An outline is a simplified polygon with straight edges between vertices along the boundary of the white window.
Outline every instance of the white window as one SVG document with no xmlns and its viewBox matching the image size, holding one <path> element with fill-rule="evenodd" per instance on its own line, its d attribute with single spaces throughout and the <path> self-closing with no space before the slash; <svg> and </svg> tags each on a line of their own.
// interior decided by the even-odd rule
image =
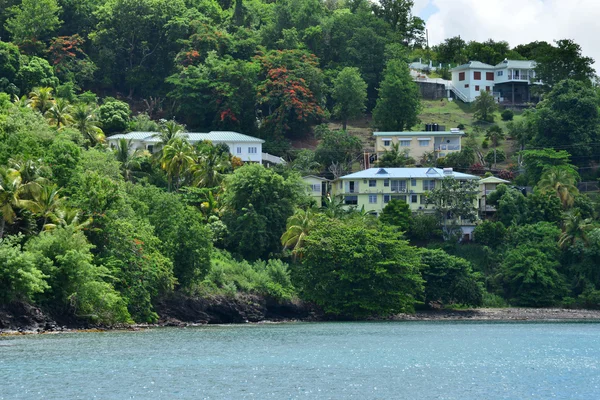
<svg viewBox="0 0 600 400">
<path fill-rule="evenodd" d="M 403 147 L 410 147 L 411 140 L 400 140 L 400 146 Z"/>
<path fill-rule="evenodd" d="M 427 191 L 435 189 L 435 180 L 424 180 L 423 183 L 423 190 Z"/>
<path fill-rule="evenodd" d="M 377 181 L 375 180 L 369 180 L 369 187 L 376 187 L 377 185 Z"/>
<path fill-rule="evenodd" d="M 249 147 L 248 149 L 248 153 L 251 154 L 256 154 L 257 152 L 257 147 Z"/>
<path fill-rule="evenodd" d="M 428 147 L 430 144 L 430 140 L 419 140 L 419 143 L 420 147 Z"/>
<path fill-rule="evenodd" d="M 236 151 L 238 155 L 239 154 L 242 154 L 242 147 L 237 147 Z"/>
<path fill-rule="evenodd" d="M 313 184 L 312 183 L 311 188 L 313 192 L 319 192 L 320 194 L 321 190 L 321 185 L 319 184 Z"/>
<path fill-rule="evenodd" d="M 391 139 L 381 139 L 383 140 L 383 144 L 385 147 L 389 147 L 391 143 Z"/>
<path fill-rule="evenodd" d="M 417 179 L 411 179 L 411 186 L 414 187 L 417 185 L 416 180 Z"/>
<path fill-rule="evenodd" d="M 389 187 L 390 185 L 390 181 L 389 179 L 385 179 L 384 182 L 384 187 Z"/>
<path fill-rule="evenodd" d="M 497 71 L 497 76 L 503 76 L 503 72 L 505 71 Z"/>
<path fill-rule="evenodd" d="M 376 204 L 377 202 L 377 195 L 369 195 L 369 203 L 372 204 Z"/>
</svg>

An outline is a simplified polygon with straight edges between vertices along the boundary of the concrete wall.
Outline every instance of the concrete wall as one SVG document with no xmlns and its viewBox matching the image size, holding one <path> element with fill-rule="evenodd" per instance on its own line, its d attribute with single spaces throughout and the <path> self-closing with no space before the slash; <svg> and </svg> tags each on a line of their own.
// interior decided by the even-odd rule
<svg viewBox="0 0 600 400">
<path fill-rule="evenodd" d="M 447 96 L 446 90 L 444 84 L 435 83 L 431 82 L 420 82 L 416 81 L 417 84 L 420 90 L 421 95 L 423 99 L 430 100 L 436 100 L 448 97 Z"/>
</svg>

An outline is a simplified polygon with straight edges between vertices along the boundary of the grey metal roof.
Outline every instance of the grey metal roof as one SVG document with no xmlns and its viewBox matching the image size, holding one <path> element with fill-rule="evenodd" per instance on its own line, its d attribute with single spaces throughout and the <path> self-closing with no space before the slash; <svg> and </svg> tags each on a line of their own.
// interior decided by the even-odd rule
<svg viewBox="0 0 600 400">
<path fill-rule="evenodd" d="M 314 178 L 323 181 L 330 181 L 329 179 L 321 177 L 314 175 L 305 175 L 307 176 L 302 176 L 302 179 L 310 178 Z"/>
<path fill-rule="evenodd" d="M 264 143 L 264 140 L 236 132 L 228 131 L 212 131 L 208 133 L 199 133 L 189 132 L 181 133 L 181 136 L 193 143 L 208 140 L 214 142 L 234 142 L 239 143 L 243 142 L 254 143 Z M 120 139 L 122 138 L 136 140 L 147 142 L 159 142 L 160 140 L 156 136 L 158 132 L 129 132 L 131 133 L 114 135 L 107 138 L 107 140 Z"/>
<path fill-rule="evenodd" d="M 465 134 L 464 131 L 455 131 L 457 132 L 449 131 L 407 131 L 403 132 L 374 132 L 373 135 L 376 136 L 462 136 Z"/>
<path fill-rule="evenodd" d="M 269 154 L 270 153 L 262 153 L 262 161 L 265 161 L 274 164 L 280 164 L 284 165 L 288 163 L 281 157 Z"/>
<path fill-rule="evenodd" d="M 372 179 L 376 178 L 383 179 L 408 179 L 412 178 L 419 179 L 442 179 L 448 176 L 451 176 L 458 179 L 479 179 L 479 177 L 472 175 L 453 171 L 445 174 L 443 169 L 437 168 L 372 168 L 340 177 L 339 179 Z"/>
<path fill-rule="evenodd" d="M 479 61 L 469 61 L 468 63 L 458 66 L 450 70 L 453 71 L 463 70 L 470 69 L 495 69 L 495 67 L 489 64 L 484 63 Z"/>
<path fill-rule="evenodd" d="M 505 60 L 495 66 L 497 69 L 508 68 L 529 69 L 533 69 L 536 65 L 536 62 L 531 60 Z"/>
</svg>

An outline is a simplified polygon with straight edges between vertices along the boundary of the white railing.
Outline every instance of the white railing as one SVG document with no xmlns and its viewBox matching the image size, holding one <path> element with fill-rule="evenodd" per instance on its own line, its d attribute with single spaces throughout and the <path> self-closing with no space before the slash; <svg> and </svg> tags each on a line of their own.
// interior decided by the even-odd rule
<svg viewBox="0 0 600 400">
<path fill-rule="evenodd" d="M 468 97 L 457 89 L 450 81 L 446 86 L 447 91 L 448 90 L 451 90 L 456 96 L 464 102 L 470 102 Z"/>
</svg>

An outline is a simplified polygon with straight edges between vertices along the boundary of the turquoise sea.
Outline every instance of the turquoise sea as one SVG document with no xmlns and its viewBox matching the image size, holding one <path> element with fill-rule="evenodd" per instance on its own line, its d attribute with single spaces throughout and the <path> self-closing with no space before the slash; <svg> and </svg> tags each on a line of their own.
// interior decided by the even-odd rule
<svg viewBox="0 0 600 400">
<path fill-rule="evenodd" d="M 600 324 L 587 323 L 379 322 L 359 323 L 301 323 L 213 326 L 186 328 L 160 328 L 134 332 L 80 333 L 8 337 L 0 338 L 0 399 L 352 399 L 600 399 Z"/>
</svg>

